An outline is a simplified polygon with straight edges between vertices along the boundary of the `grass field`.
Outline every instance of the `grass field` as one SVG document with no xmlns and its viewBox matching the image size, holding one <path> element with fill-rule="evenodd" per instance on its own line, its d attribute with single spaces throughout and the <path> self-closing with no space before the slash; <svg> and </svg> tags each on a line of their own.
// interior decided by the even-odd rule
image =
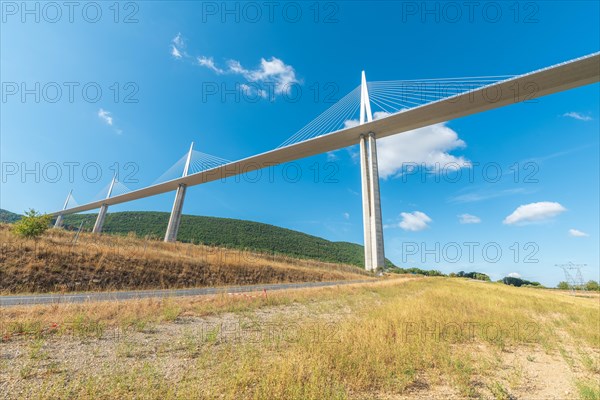
<svg viewBox="0 0 600 400">
<path fill-rule="evenodd" d="M 463 279 L 396 277 L 369 284 L 289 291 L 250 296 L 220 296 L 87 304 L 5 308 L 0 317 L 3 339 L 0 349 L 0 392 L 5 398 L 172 399 L 205 398 L 246 399 L 450 399 L 473 398 L 510 399 L 597 399 L 600 395 L 600 305 L 598 297 L 575 297 L 555 291 L 514 287 Z"/>
<path fill-rule="evenodd" d="M 181 243 L 165 243 L 161 241 L 140 239 L 135 237 L 82 234 L 74 241 L 75 232 L 51 229 L 36 241 L 19 238 L 10 232 L 10 224 L 0 224 L 0 293 L 70 292 L 77 291 L 156 289 L 290 282 L 326 281 L 362 279 L 369 275 L 365 270 L 356 266 L 323 262 L 247 251 Z"/>
</svg>

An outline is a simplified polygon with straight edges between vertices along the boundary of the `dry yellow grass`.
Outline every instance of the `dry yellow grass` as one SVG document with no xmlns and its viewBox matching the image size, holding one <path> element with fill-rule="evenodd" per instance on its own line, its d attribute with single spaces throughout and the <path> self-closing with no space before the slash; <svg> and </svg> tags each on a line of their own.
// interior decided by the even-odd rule
<svg viewBox="0 0 600 400">
<path fill-rule="evenodd" d="M 239 296 L 224 293 L 212 296 L 196 296 L 159 299 L 152 298 L 122 301 L 107 301 L 83 303 L 60 303 L 49 305 L 13 306 L 0 309 L 0 336 L 5 342 L 22 336 L 32 338 L 48 337 L 74 334 L 81 337 L 97 336 L 112 328 L 127 329 L 143 329 L 159 323 L 170 322 L 180 317 L 200 317 L 216 315 L 228 312 L 246 312 L 269 306 L 283 306 L 292 304 L 331 300 L 337 298 L 341 292 L 348 295 L 354 291 L 362 292 L 364 289 L 361 283 L 345 285 L 344 289 L 318 288 L 293 289 L 263 293 L 251 293 Z M 383 280 L 373 282 L 374 288 L 394 285 L 399 281 L 406 281 L 420 278 L 395 275 Z"/>
<path fill-rule="evenodd" d="M 358 267 L 307 260 L 300 260 L 282 256 L 272 256 L 244 251 L 187 244 L 145 240 L 132 237 L 101 236 L 82 233 L 77 242 L 73 243 L 74 233 L 61 230 L 50 230 L 38 241 L 21 239 L 10 233 L 8 224 L 0 224 L 0 293 L 55 292 L 175 288 L 289 282 L 326 281 L 349 279 L 364 279 L 368 274 Z"/>
<path fill-rule="evenodd" d="M 268 299 L 245 300 L 221 296 L 199 299 L 176 299 L 163 302 L 150 301 L 10 309 L 1 317 L 4 323 L 81 317 L 105 326 L 124 326 L 129 315 L 152 324 L 118 339 L 83 337 L 76 338 L 57 335 L 22 338 L 6 342 L 2 351 L 8 352 L 2 366 L 10 398 L 186 399 L 191 398 L 319 399 L 374 398 L 519 398 L 594 399 L 599 395 L 600 361 L 600 305 L 597 298 L 578 298 L 550 291 L 510 287 L 499 284 L 444 278 L 391 279 L 376 283 L 333 288 L 305 289 L 270 295 Z M 240 321 L 240 326 L 257 327 L 275 323 L 294 339 L 286 340 L 279 336 L 262 336 L 260 340 L 227 340 L 219 326 L 209 335 L 200 335 L 191 330 L 208 319 L 218 321 Z M 55 355 L 67 350 L 69 357 Z"/>
</svg>

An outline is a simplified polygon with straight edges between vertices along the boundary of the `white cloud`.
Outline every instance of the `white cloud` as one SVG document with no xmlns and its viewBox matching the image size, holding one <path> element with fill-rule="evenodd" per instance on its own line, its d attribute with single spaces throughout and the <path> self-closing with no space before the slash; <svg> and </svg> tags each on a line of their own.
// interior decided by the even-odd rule
<svg viewBox="0 0 600 400">
<path fill-rule="evenodd" d="M 222 74 L 226 71 L 216 66 L 214 61 L 212 57 L 207 57 L 201 56 L 197 58 L 198 64 L 207 68 L 218 74 Z"/>
<path fill-rule="evenodd" d="M 479 217 L 469 214 L 465 213 L 465 214 L 458 215 L 459 219 L 460 224 L 477 224 L 481 222 L 481 220 Z"/>
<path fill-rule="evenodd" d="M 348 148 L 347 151 L 353 162 L 356 163 L 360 162 L 360 151 L 352 148 Z"/>
<path fill-rule="evenodd" d="M 113 125 L 113 117 L 112 117 L 110 112 L 100 108 L 97 115 L 100 118 L 107 124 L 111 126 Z"/>
<path fill-rule="evenodd" d="M 398 227 L 404 230 L 409 231 L 420 231 L 428 228 L 428 224 L 433 220 L 424 213 L 420 211 L 416 211 L 412 213 L 402 212 L 400 215 L 401 219 L 398 223 L 387 227 Z"/>
<path fill-rule="evenodd" d="M 587 233 L 580 231 L 576 229 L 569 229 L 568 234 L 569 232 L 569 236 L 576 237 L 588 237 L 589 235 Z"/>
<path fill-rule="evenodd" d="M 377 111 L 373 113 L 373 120 L 376 120 L 387 117 L 387 116 L 391 115 L 391 113 L 383 111 Z"/>
<path fill-rule="evenodd" d="M 404 169 L 422 167 L 435 172 L 449 172 L 471 167 L 471 162 L 463 157 L 458 157 L 448 153 L 453 150 L 466 147 L 465 142 L 458 138 L 458 134 L 444 123 L 440 123 L 380 139 L 377 141 L 378 169 L 380 177 L 384 179 L 402 175 Z M 351 128 L 359 125 L 359 121 L 353 119 L 344 121 L 344 128 Z M 373 120 L 384 118 L 392 114 L 382 111 L 378 111 L 373 114 Z"/>
<path fill-rule="evenodd" d="M 250 95 L 253 93 L 253 89 L 255 89 L 255 88 L 250 86 L 250 85 L 245 84 L 241 84 L 240 87 L 243 93 L 249 96 Z"/>
<path fill-rule="evenodd" d="M 207 68 L 218 74 L 224 74 L 226 73 L 240 75 L 244 77 L 249 83 L 260 83 L 273 85 L 273 90 L 275 94 L 280 94 L 289 92 L 294 84 L 298 84 L 301 82 L 297 79 L 295 70 L 292 66 L 275 57 L 269 59 L 261 58 L 260 66 L 255 69 L 248 69 L 242 66 L 240 62 L 236 60 L 228 60 L 226 70 L 217 66 L 212 57 L 201 56 L 197 58 L 199 65 Z M 264 98 L 267 97 L 267 93 L 264 89 L 257 92 Z"/>
<path fill-rule="evenodd" d="M 174 39 L 172 40 L 174 45 L 175 45 L 181 48 L 185 47 L 185 44 L 183 39 L 181 35 L 181 33 L 178 33 Z"/>
<path fill-rule="evenodd" d="M 328 162 L 332 162 L 338 160 L 339 158 L 335 151 L 330 151 L 326 153 Z"/>
<path fill-rule="evenodd" d="M 179 50 L 173 45 L 172 44 L 172 49 L 171 54 L 176 58 L 181 58 L 182 56 Z"/>
<path fill-rule="evenodd" d="M 517 278 L 521 278 L 521 275 L 519 273 L 515 272 L 512 272 L 507 275 L 509 277 Z"/>
<path fill-rule="evenodd" d="M 569 117 L 577 120 L 584 121 L 590 121 L 593 119 L 589 116 L 587 116 L 577 112 L 569 112 L 562 115 L 565 117 Z"/>
<path fill-rule="evenodd" d="M 302 82 L 297 78 L 295 69 L 280 59 L 273 56 L 268 59 L 261 58 L 259 66 L 254 69 L 245 68 L 239 61 L 231 59 L 227 61 L 226 67 L 219 67 L 211 56 L 198 56 L 196 59 L 197 65 L 207 68 L 218 74 L 228 74 L 241 75 L 250 83 L 271 84 L 273 89 L 269 91 L 276 95 L 289 92 L 294 84 L 299 84 Z M 171 55 L 177 59 L 186 58 L 190 57 L 185 50 L 186 44 L 181 34 L 179 33 L 171 40 Z M 264 98 L 267 98 L 267 92 L 263 89 L 255 92 Z"/>
<path fill-rule="evenodd" d="M 263 98 L 267 98 L 268 95 L 266 91 L 262 89 L 255 84 L 247 85 L 249 84 L 242 84 L 241 83 L 240 88 L 244 94 L 246 96 L 252 99 L 257 99 L 258 97 Z"/>
<path fill-rule="evenodd" d="M 290 90 L 292 85 L 299 83 L 294 68 L 286 64 L 281 60 L 275 57 L 272 57 L 268 60 L 261 58 L 260 66 L 257 69 L 249 70 L 243 67 L 239 61 L 233 60 L 229 60 L 228 64 L 229 72 L 242 75 L 250 82 L 262 82 L 274 84 L 274 90 L 276 94 L 286 93 Z"/>
<path fill-rule="evenodd" d="M 108 111 L 101 108 L 98 111 L 97 116 L 105 123 L 113 128 L 116 134 L 120 135 L 123 133 L 122 129 L 121 129 L 114 125 L 114 120 L 111 112 Z"/>
<path fill-rule="evenodd" d="M 417 165 L 437 172 L 442 171 L 450 171 L 471 167 L 471 162 L 463 157 L 449 154 L 452 150 L 466 147 L 465 142 L 459 138 L 455 131 L 442 123 L 383 138 L 377 141 L 378 164 L 380 177 L 385 178 L 397 176 L 402 173 L 402 169 L 411 166 Z"/>
<path fill-rule="evenodd" d="M 343 215 L 344 219 L 349 220 L 350 218 L 350 214 L 347 212 L 343 213 Z"/>
<path fill-rule="evenodd" d="M 181 33 L 179 33 L 172 39 L 171 44 L 171 54 L 174 58 L 179 59 L 180 59 L 185 55 L 187 58 L 187 55 L 184 50 L 186 46 L 185 45 L 184 39 L 182 37 Z"/>
<path fill-rule="evenodd" d="M 359 122 L 360 121 L 351 119 L 352 120 L 348 120 L 344 121 L 344 128 L 351 128 L 359 125 Z"/>
<path fill-rule="evenodd" d="M 549 219 L 565 211 L 567 209 L 557 202 L 537 202 L 519 206 L 512 214 L 511 214 L 504 219 L 503 223 L 508 225 L 517 224 L 522 224 L 541 221 Z"/>
</svg>

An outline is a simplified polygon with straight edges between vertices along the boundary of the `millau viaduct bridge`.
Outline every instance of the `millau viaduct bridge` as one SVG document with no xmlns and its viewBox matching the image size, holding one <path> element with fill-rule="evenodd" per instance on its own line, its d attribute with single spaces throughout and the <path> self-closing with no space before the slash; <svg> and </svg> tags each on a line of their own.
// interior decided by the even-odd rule
<svg viewBox="0 0 600 400">
<path fill-rule="evenodd" d="M 185 195 L 188 187 L 234 176 L 358 144 L 360 148 L 365 260 L 365 269 L 372 270 L 383 268 L 385 262 L 376 143 L 378 139 L 481 112 L 598 82 L 600 78 L 600 52 L 521 75 L 509 77 L 478 77 L 400 81 L 367 82 L 363 71 L 361 85 L 302 129 L 276 149 L 233 162 L 208 156 L 206 167 L 195 173 L 189 173 L 193 150 L 193 144 L 185 159 L 183 173 L 181 177 L 111 197 L 115 182 L 114 178 L 104 199 L 68 208 L 70 193 L 62 210 L 52 213 L 56 218 L 55 228 L 62 226 L 64 215 L 100 209 L 93 231 L 100 234 L 109 206 L 160 194 L 175 191 L 175 198 L 164 240 L 168 242 L 175 241 L 180 223 Z M 359 106 L 359 121 L 352 123 L 349 119 L 356 110 Z M 380 109 L 380 113 L 372 112 L 372 104 Z"/>
</svg>

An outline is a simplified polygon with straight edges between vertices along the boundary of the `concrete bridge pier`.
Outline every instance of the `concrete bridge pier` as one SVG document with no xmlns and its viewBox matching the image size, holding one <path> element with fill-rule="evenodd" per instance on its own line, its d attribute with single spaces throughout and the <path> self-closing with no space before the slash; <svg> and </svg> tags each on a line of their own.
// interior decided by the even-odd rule
<svg viewBox="0 0 600 400">
<path fill-rule="evenodd" d="M 375 136 L 371 133 L 361 136 L 360 142 L 361 169 L 363 212 L 365 259 L 365 269 L 370 270 L 375 270 L 382 269 L 385 265 L 382 218 L 381 212 L 380 197 L 376 142 Z"/>
<path fill-rule="evenodd" d="M 369 152 L 366 138 L 363 134 L 360 139 L 360 157 L 361 173 L 362 193 L 363 215 L 364 241 L 364 248 L 365 270 L 373 270 L 372 255 L 372 238 L 371 231 L 370 190 L 370 175 L 368 165 Z"/>
<path fill-rule="evenodd" d="M 108 204 L 102 204 L 92 231 L 92 233 L 101 233 L 102 231 L 108 208 Z M 112 180 L 107 194 L 106 199 L 109 199 L 112 193 L 116 179 L 116 174 Z"/>
<path fill-rule="evenodd" d="M 359 142 L 360 148 L 363 213 L 365 260 L 365 269 L 374 271 L 383 268 L 385 264 L 382 218 L 381 211 L 377 155 L 376 140 L 374 133 L 362 134 Z M 364 71 L 362 72 L 361 89 L 360 124 L 372 121 L 372 116 L 366 79 Z"/>
<path fill-rule="evenodd" d="M 56 219 L 54 226 L 54 228 L 58 228 L 62 227 L 63 223 L 63 215 L 61 214 L 59 214 Z M 63 211 L 65 210 L 67 206 L 69 201 L 72 194 L 72 189 L 71 189 L 66 199 L 63 207 Z"/>
<path fill-rule="evenodd" d="M 183 184 L 180 184 L 177 190 L 167 229 L 164 238 L 164 242 L 176 242 L 178 231 L 180 225 L 183 208 L 183 206 L 187 185 Z M 182 177 L 184 177 L 188 175 L 194 144 L 192 141 L 188 154 Z"/>
<path fill-rule="evenodd" d="M 367 141 L 369 145 L 369 175 L 370 201 L 369 206 L 371 222 L 371 226 L 372 264 L 373 270 L 385 268 L 385 261 L 383 235 L 383 230 L 380 195 L 378 168 L 377 156 L 376 139 L 374 133 L 369 133 Z"/>
<path fill-rule="evenodd" d="M 166 242 L 175 242 L 177 238 L 178 230 L 180 225 L 182 212 L 183 208 L 184 199 L 186 191 L 187 186 L 184 184 L 180 184 L 177 190 L 175 198 L 167 229 L 164 240 Z"/>
<path fill-rule="evenodd" d="M 106 216 L 108 208 L 108 205 L 104 204 L 101 207 L 99 212 L 95 223 L 93 228 L 92 233 L 101 233 Z"/>
</svg>

